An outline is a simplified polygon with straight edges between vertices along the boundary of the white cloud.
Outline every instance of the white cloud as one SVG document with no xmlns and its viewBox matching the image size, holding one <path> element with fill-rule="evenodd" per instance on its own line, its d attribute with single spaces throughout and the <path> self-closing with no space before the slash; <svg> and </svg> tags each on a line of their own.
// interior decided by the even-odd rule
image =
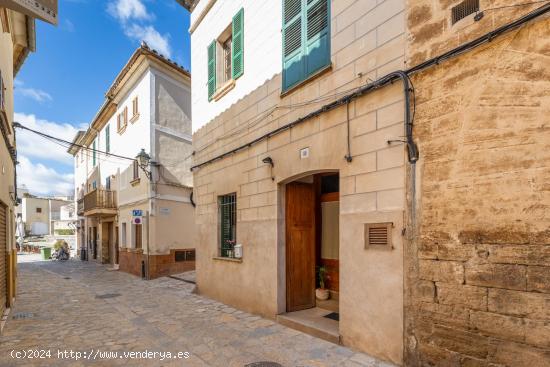
<svg viewBox="0 0 550 367">
<path fill-rule="evenodd" d="M 150 48 L 154 49 L 165 56 L 170 58 L 172 53 L 169 41 L 171 35 L 167 34 L 161 34 L 150 22 L 155 21 L 155 15 L 149 12 L 142 0 L 113 0 L 107 5 L 107 10 L 109 14 L 118 20 L 126 36 L 131 39 L 139 42 L 144 41 L 148 44 Z"/>
<path fill-rule="evenodd" d="M 19 154 L 32 159 L 33 158 L 45 159 L 72 166 L 72 156 L 67 153 L 67 148 L 59 145 L 29 131 L 17 129 L 17 149 Z M 78 127 L 72 125 L 53 122 L 36 118 L 37 116 L 20 113 L 15 113 L 14 120 L 29 128 L 69 141 L 72 141 L 78 130 L 87 128 L 86 124 Z"/>
<path fill-rule="evenodd" d="M 14 83 L 16 88 L 14 89 L 15 93 L 25 97 L 33 99 L 37 102 L 42 103 L 53 100 L 52 96 L 48 93 L 40 89 L 32 88 L 25 87 L 24 82 L 20 80 L 16 79 Z"/>
<path fill-rule="evenodd" d="M 110 14 L 121 21 L 124 22 L 131 20 L 150 20 L 154 18 L 149 14 L 145 6 L 141 0 L 116 0 L 109 3 L 107 9 Z"/>
<path fill-rule="evenodd" d="M 160 53 L 167 57 L 171 57 L 171 50 L 169 42 L 169 34 L 162 35 L 152 26 L 141 26 L 136 24 L 132 24 L 131 26 L 125 28 L 125 33 L 129 38 L 134 39 L 138 41 L 145 41 L 151 48 L 156 50 Z"/>
<path fill-rule="evenodd" d="M 74 189 L 74 178 L 73 174 L 62 174 L 51 168 L 39 163 L 35 165 L 30 159 L 23 155 L 18 156 L 19 165 L 17 166 L 18 186 L 25 185 L 30 193 L 40 195 L 69 195 L 73 193 Z"/>
</svg>

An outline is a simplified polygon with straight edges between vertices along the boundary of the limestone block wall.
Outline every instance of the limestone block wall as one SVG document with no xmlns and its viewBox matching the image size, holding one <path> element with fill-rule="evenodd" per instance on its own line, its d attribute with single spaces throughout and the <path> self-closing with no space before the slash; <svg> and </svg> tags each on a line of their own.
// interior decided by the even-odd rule
<svg viewBox="0 0 550 367">
<path fill-rule="evenodd" d="M 405 192 L 405 152 L 402 144 L 388 145 L 387 141 L 404 136 L 403 115 L 404 107 L 402 85 L 396 83 L 330 112 L 325 113 L 250 147 L 194 171 L 197 233 L 197 279 L 199 292 L 236 307 L 272 318 L 285 311 L 285 269 L 284 194 L 285 184 L 299 177 L 321 171 L 338 171 L 340 175 L 340 332 L 344 344 L 352 346 L 386 360 L 401 364 L 403 347 L 403 243 L 402 238 Z M 198 164 L 247 143 L 264 134 L 299 118 L 350 91 L 390 72 L 404 67 L 405 38 L 404 34 L 405 12 L 403 1 L 332 1 L 332 69 L 285 95 L 281 96 L 281 74 L 277 75 L 246 95 L 239 96 L 237 102 L 196 132 L 193 137 L 194 164 Z M 243 244 L 244 256 L 242 262 L 215 259 L 218 255 L 218 196 L 237 192 L 237 242 Z M 364 224 L 371 222 L 393 222 L 394 251 L 368 251 L 364 249 Z M 352 162 L 346 162 L 348 129 L 348 111 Z M 261 161 L 269 155 L 275 163 L 273 170 Z M 309 159 L 300 159 L 301 148 L 310 148 Z M 206 95 L 204 88 L 199 86 L 192 92 Z M 281 37 L 279 32 L 265 37 Z M 192 36 L 202 32 L 200 26 Z M 279 54 L 274 63 L 281 63 Z M 245 61 L 246 66 L 255 60 Z"/>
<path fill-rule="evenodd" d="M 550 160 L 549 141 L 550 75 L 548 66 L 550 61 L 550 20 L 546 17 L 535 21 L 478 49 L 417 75 L 413 79 L 417 95 L 417 111 L 414 130 L 421 156 L 417 169 L 418 224 L 417 239 L 406 251 L 405 365 L 413 366 L 550 366 L 550 209 Z M 414 64 L 518 17 L 533 7 L 490 12 L 479 24 L 467 19 L 468 26 L 458 29 L 451 27 L 448 18 L 450 7 L 460 1 L 414 1 L 408 10 L 408 26 L 410 30 L 409 61 Z M 482 8 L 503 3 L 495 1 L 481 1 Z"/>
</svg>

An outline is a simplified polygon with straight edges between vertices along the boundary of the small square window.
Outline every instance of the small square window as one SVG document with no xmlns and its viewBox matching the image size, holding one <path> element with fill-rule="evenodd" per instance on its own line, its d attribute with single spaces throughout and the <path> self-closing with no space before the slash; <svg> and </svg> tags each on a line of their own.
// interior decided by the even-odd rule
<svg viewBox="0 0 550 367">
<path fill-rule="evenodd" d="M 42 213 L 42 208 L 38 207 L 36 209 L 36 213 Z"/>
</svg>

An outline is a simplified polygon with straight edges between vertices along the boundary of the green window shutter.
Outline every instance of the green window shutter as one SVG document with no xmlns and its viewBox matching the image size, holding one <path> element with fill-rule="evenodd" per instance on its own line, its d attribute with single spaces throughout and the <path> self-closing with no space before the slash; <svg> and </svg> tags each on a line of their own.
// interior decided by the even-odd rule
<svg viewBox="0 0 550 367">
<path fill-rule="evenodd" d="M 94 139 L 93 144 L 93 166 L 97 165 L 96 164 L 96 142 Z"/>
<path fill-rule="evenodd" d="M 306 38 L 305 42 L 306 64 L 306 74 L 309 76 L 330 64 L 330 51 L 329 12 L 329 0 L 307 0 L 304 18 L 306 21 Z"/>
<path fill-rule="evenodd" d="M 110 152 L 110 127 L 108 124 L 106 127 L 105 134 L 106 148 L 106 152 Z"/>
<path fill-rule="evenodd" d="M 209 45 L 208 50 L 208 100 L 210 101 L 216 90 L 216 42 L 215 40 Z"/>
<path fill-rule="evenodd" d="M 242 9 L 233 17 L 232 26 L 232 38 L 233 36 L 232 45 L 232 78 L 236 80 L 238 78 L 243 75 L 244 71 L 244 9 Z"/>
<path fill-rule="evenodd" d="M 304 27 L 302 4 L 304 0 L 283 0 L 283 89 L 285 90 L 296 84 L 305 78 L 305 67 L 303 39 Z"/>
</svg>

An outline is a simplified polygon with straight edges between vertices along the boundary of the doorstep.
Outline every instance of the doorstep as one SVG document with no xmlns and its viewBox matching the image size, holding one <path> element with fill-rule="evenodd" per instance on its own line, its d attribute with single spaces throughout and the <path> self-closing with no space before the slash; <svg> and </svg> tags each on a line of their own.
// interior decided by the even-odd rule
<svg viewBox="0 0 550 367">
<path fill-rule="evenodd" d="M 336 344 L 340 344 L 339 326 L 339 322 L 325 317 L 323 317 L 331 312 L 329 311 L 316 307 L 311 309 L 281 314 L 277 316 L 277 322 L 285 326 Z"/>
</svg>

